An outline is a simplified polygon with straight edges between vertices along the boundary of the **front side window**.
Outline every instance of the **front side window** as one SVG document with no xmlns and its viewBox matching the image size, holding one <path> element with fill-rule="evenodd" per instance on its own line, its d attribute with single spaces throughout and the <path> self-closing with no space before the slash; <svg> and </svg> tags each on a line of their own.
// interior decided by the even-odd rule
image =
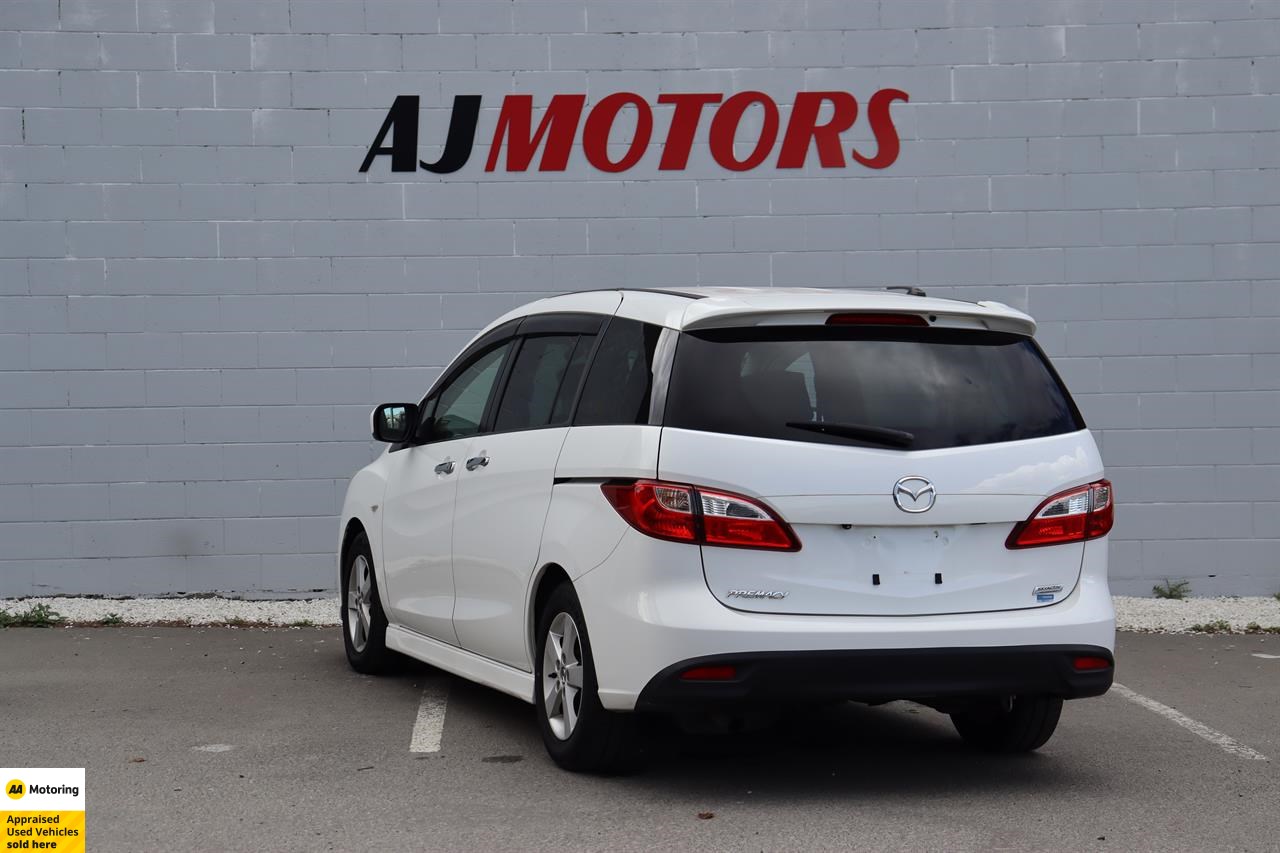
<svg viewBox="0 0 1280 853">
<path fill-rule="evenodd" d="M 661 331 L 661 327 L 615 316 L 609 323 L 588 372 L 574 425 L 643 424 L 648 423 L 654 354 Z"/>
<path fill-rule="evenodd" d="M 489 400 L 513 343 L 508 341 L 480 355 L 450 381 L 443 386 L 425 408 L 433 414 L 425 424 L 428 441 L 442 441 L 474 435 L 478 432 Z"/>
</svg>

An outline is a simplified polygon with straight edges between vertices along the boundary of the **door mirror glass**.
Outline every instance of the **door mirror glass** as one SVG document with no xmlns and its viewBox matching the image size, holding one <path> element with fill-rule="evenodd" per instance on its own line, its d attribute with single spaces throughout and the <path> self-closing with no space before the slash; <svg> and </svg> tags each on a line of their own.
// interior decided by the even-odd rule
<svg viewBox="0 0 1280 853">
<path fill-rule="evenodd" d="M 411 433 L 418 420 L 418 407 L 411 403 L 391 403 L 379 405 L 372 413 L 372 434 L 376 440 L 389 443 L 399 443 L 405 441 Z"/>
</svg>

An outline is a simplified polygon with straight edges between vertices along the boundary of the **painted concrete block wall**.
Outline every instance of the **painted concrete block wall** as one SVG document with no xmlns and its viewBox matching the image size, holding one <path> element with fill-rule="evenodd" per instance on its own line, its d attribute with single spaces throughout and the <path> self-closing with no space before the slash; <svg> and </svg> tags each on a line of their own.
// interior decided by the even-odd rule
<svg viewBox="0 0 1280 853">
<path fill-rule="evenodd" d="M 693 2 L 532 0 L 6 0 L 0 4 L 0 596 L 52 593 L 153 594 L 211 591 L 274 596 L 334 587 L 335 515 L 347 477 L 378 451 L 367 438 L 369 406 L 384 399 L 415 399 L 473 331 L 503 310 L 544 293 L 621 284 L 920 285 L 937 294 L 1001 300 L 1030 311 L 1100 442 L 1121 502 L 1111 561 L 1118 591 L 1146 593 L 1154 580 L 1189 578 L 1196 593 L 1270 593 L 1280 589 L 1280 7 L 1266 0 L 935 0 L 700 0 Z M 483 171 L 503 94 L 587 93 L 590 104 L 613 92 L 766 91 L 787 111 L 797 91 L 844 90 L 865 101 L 886 86 L 911 95 L 891 108 L 903 148 L 889 169 L 818 167 L 727 172 L 707 156 L 705 117 L 687 171 L 656 169 L 669 108 L 657 107 L 654 150 L 627 173 L 597 172 L 576 148 L 565 173 Z M 439 156 L 454 95 L 483 95 L 477 148 L 456 174 L 392 173 L 384 156 L 365 174 L 357 170 L 394 97 L 420 96 L 423 160 Z M 856 147 L 872 138 L 863 117 L 843 139 Z M 760 123 L 746 120 L 738 137 L 748 148 Z"/>
</svg>

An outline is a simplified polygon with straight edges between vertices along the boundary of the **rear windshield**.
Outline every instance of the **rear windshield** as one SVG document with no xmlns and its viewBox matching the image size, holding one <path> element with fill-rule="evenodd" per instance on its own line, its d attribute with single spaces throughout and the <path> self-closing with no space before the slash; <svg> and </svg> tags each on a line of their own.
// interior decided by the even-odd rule
<svg viewBox="0 0 1280 853">
<path fill-rule="evenodd" d="M 665 412 L 665 425 L 687 429 L 789 440 L 919 450 L 1021 440 L 1071 432 L 1084 428 L 1079 413 L 1041 351 L 1028 336 L 984 331 L 871 327 L 777 326 L 685 332 L 679 337 Z"/>
</svg>

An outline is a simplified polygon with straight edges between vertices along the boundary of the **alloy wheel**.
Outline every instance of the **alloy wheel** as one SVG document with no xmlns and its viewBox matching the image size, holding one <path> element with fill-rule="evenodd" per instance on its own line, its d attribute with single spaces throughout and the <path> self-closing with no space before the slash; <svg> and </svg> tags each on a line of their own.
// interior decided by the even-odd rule
<svg viewBox="0 0 1280 853">
<path fill-rule="evenodd" d="M 347 626 L 353 648 L 358 653 L 363 651 L 369 640 L 369 633 L 372 622 L 372 580 L 371 569 L 368 561 L 363 554 L 356 556 L 352 564 L 348 581 L 347 602 Z"/>
<path fill-rule="evenodd" d="M 569 613 L 559 612 L 552 621 L 545 639 L 542 665 L 543 697 L 548 722 L 553 733 L 559 740 L 568 740 L 577 726 L 581 710 L 583 678 L 582 646 L 578 627 Z"/>
</svg>

